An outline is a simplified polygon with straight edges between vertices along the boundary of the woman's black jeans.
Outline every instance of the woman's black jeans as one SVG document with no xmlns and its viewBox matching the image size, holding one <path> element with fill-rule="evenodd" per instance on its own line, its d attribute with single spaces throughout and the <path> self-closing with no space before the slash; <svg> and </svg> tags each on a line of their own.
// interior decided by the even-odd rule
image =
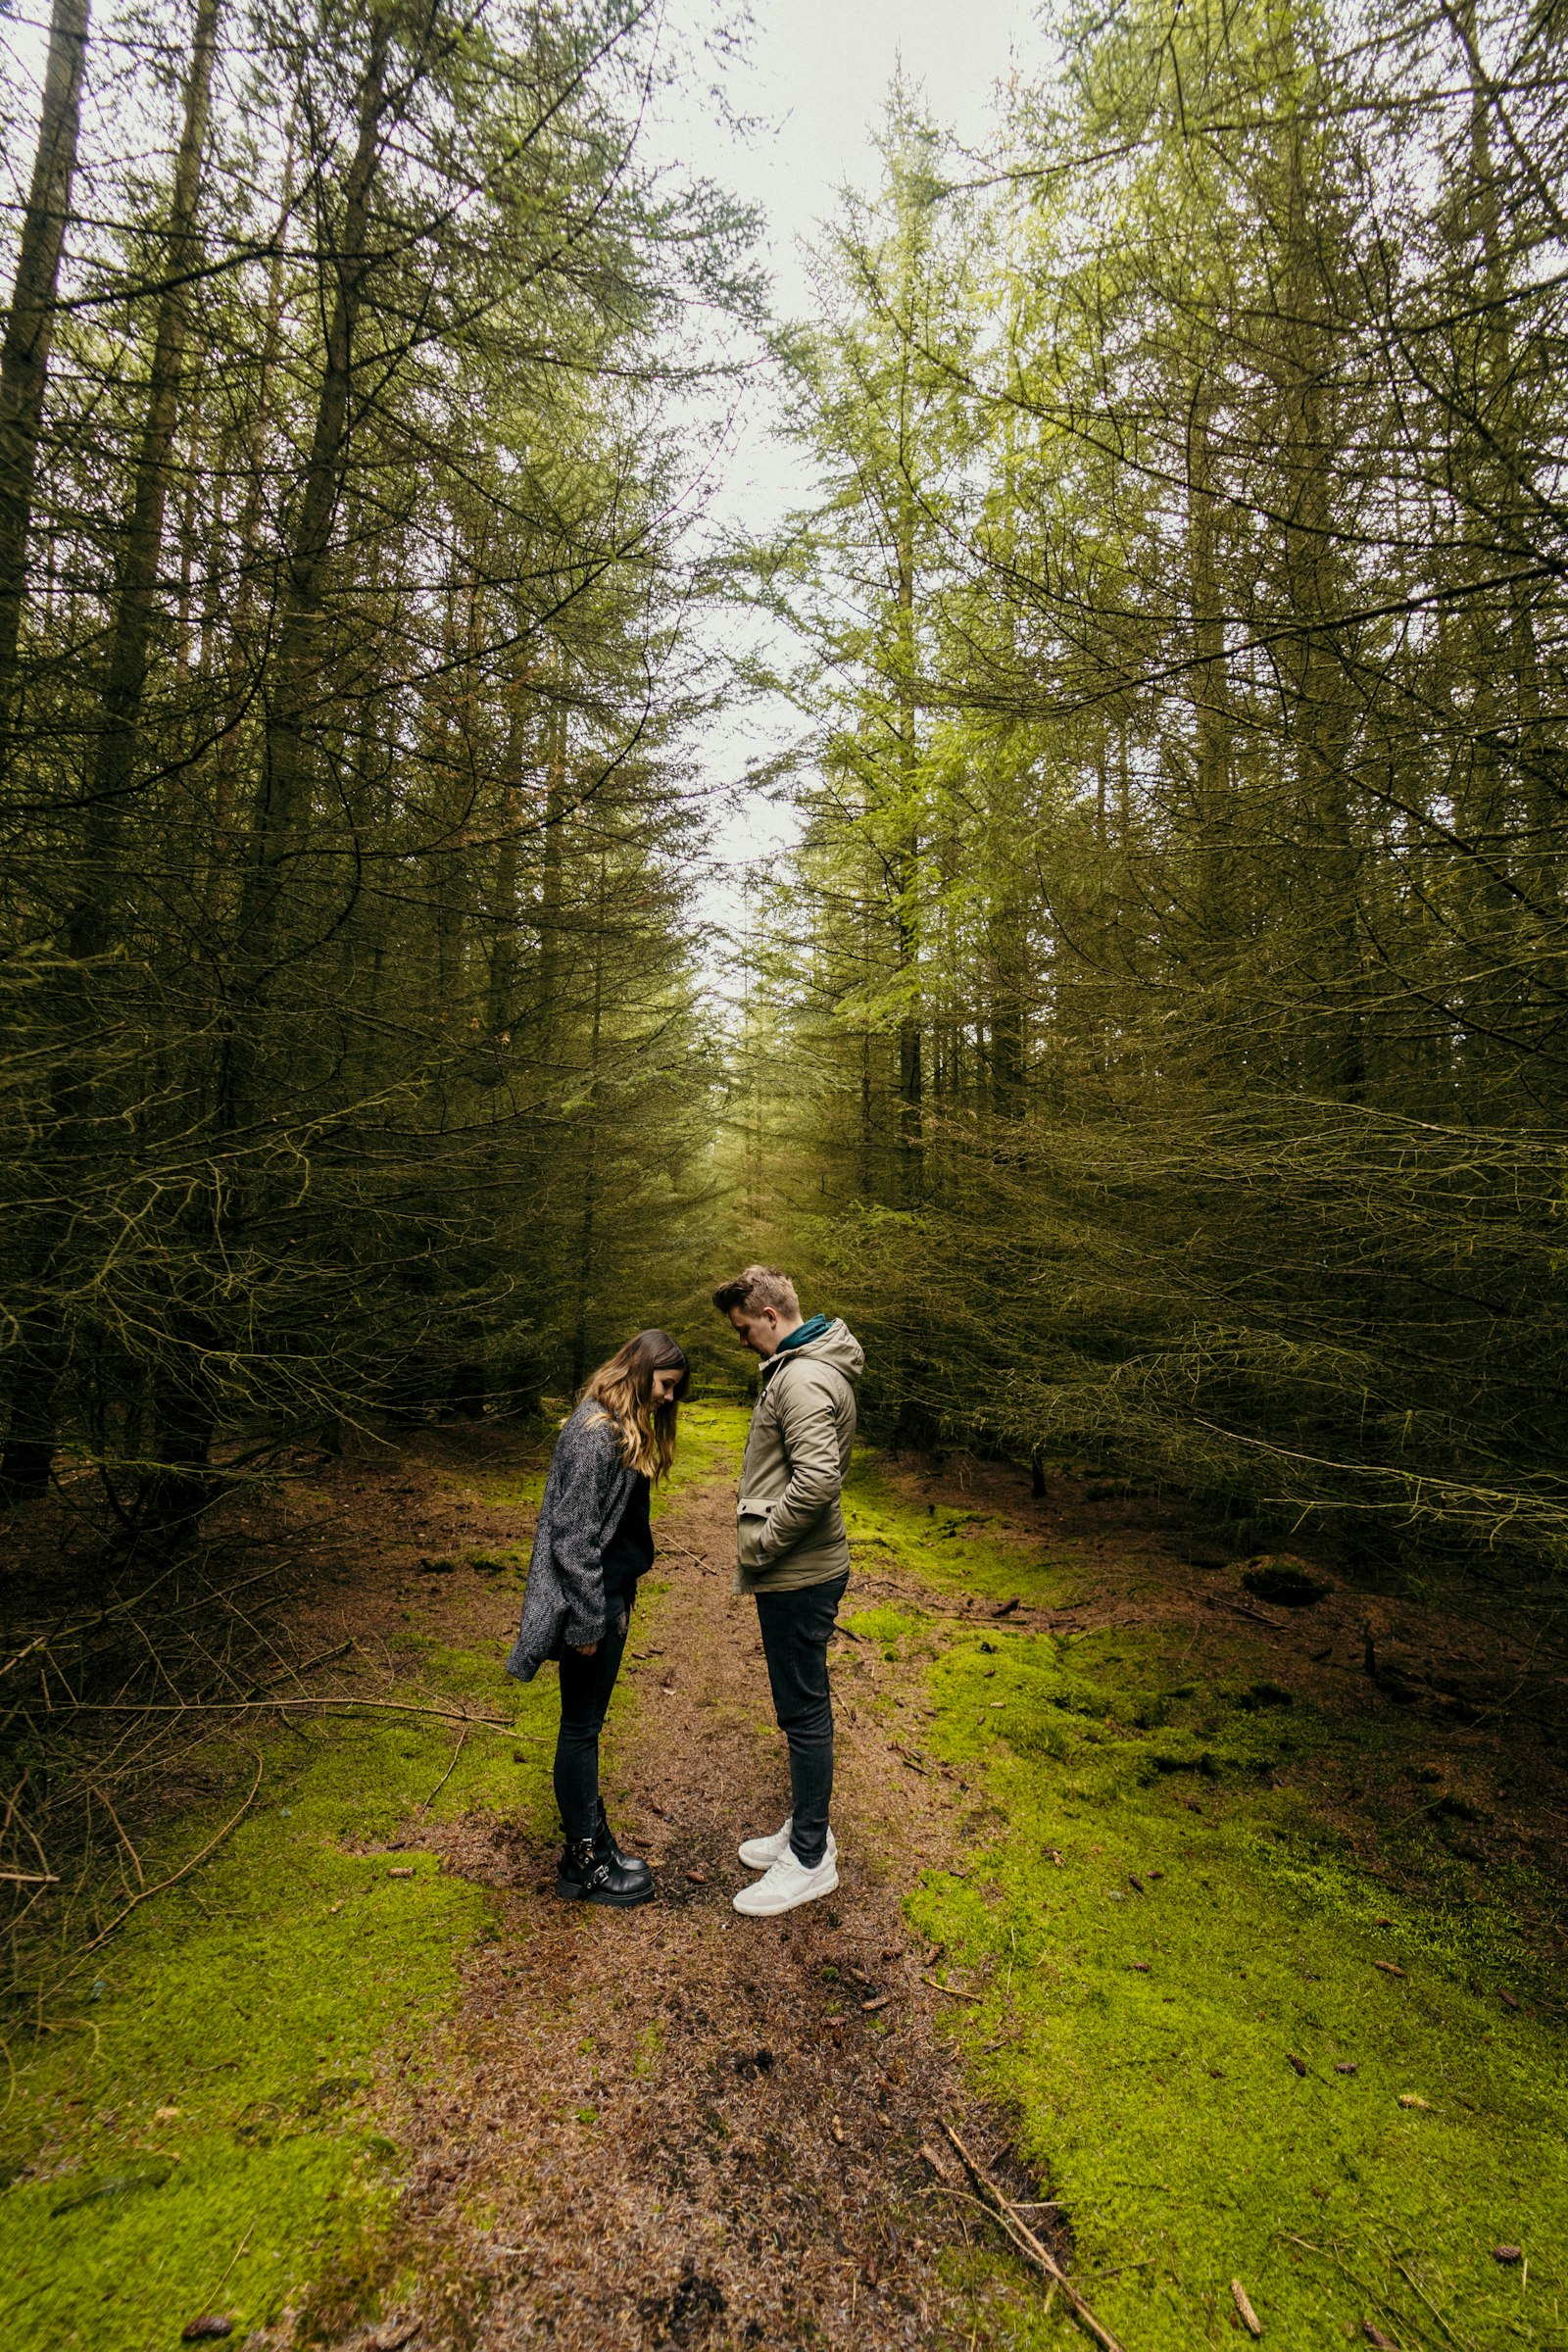
<svg viewBox="0 0 1568 2352">
<path fill-rule="evenodd" d="M 591 1657 L 569 1648 L 563 1649 L 560 1670 L 561 1723 L 554 1764 L 554 1788 L 567 1844 L 592 1838 L 596 1831 L 599 1790 L 599 1738 L 618 1673 L 627 1637 L 629 1610 L 624 1601 L 611 1609 L 604 1635 Z"/>
<path fill-rule="evenodd" d="M 792 1848 L 801 1865 L 813 1870 L 825 1855 L 833 1781 L 833 1721 L 826 1652 L 849 1579 L 847 1571 L 833 1580 L 793 1591 L 755 1593 L 776 1717 L 789 1743 L 792 1790 Z"/>
</svg>

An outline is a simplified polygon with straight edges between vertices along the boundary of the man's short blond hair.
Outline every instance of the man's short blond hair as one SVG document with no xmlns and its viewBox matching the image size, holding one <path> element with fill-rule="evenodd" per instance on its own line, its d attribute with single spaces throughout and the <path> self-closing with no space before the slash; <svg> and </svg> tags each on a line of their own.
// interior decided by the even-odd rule
<svg viewBox="0 0 1568 2352">
<path fill-rule="evenodd" d="M 757 1313 L 771 1307 L 781 1315 L 800 1317 L 800 1303 L 794 1284 L 782 1270 L 760 1264 L 753 1264 L 712 1292 L 712 1302 L 721 1313 L 728 1314 L 738 1308 L 748 1313 Z"/>
</svg>

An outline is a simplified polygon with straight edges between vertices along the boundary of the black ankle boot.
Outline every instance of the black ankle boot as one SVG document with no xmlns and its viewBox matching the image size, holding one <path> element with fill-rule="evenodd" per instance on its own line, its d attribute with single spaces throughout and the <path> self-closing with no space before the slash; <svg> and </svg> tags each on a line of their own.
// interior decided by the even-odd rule
<svg viewBox="0 0 1568 2352">
<path fill-rule="evenodd" d="M 622 1852 L 609 1825 L 602 1795 L 597 1801 L 596 1823 L 593 1841 L 596 1854 L 600 1859 L 612 1861 L 618 1870 L 646 1880 L 652 1885 L 652 1875 L 647 1863 Z"/>
<path fill-rule="evenodd" d="M 653 1898 L 655 1890 L 649 1866 L 639 1861 L 619 1862 L 613 1855 L 601 1853 L 594 1838 L 566 1842 L 558 1869 L 556 1890 L 559 1896 L 617 1907 L 633 1907 Z"/>
</svg>

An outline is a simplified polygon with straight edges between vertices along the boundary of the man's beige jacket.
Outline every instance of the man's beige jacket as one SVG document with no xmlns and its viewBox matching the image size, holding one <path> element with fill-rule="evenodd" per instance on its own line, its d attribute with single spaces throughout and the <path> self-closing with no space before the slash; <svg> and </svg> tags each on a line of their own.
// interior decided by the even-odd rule
<svg viewBox="0 0 1568 2352">
<path fill-rule="evenodd" d="M 827 1581 L 849 1570 L 850 1553 L 839 1494 L 850 1464 L 857 1424 L 855 1386 L 864 1362 L 862 1348 L 841 1320 L 834 1320 L 820 1337 L 775 1354 L 763 1367 L 761 1394 L 749 1430 L 739 1485 L 737 1591 L 789 1591 Z"/>
</svg>

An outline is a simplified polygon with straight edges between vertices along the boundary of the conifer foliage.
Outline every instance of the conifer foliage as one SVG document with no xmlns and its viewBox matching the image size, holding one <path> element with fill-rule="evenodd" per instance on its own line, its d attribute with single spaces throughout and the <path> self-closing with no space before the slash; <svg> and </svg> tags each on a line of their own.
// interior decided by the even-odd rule
<svg viewBox="0 0 1568 2352">
<path fill-rule="evenodd" d="M 19 45 L 5 98 L 31 181 L 17 184 L 0 385 L 0 1277 L 5 1495 L 39 1493 L 65 1446 L 109 1471 L 123 1510 L 167 1528 L 198 1511 L 237 1437 L 330 1433 L 346 1413 L 529 1397 L 580 1371 L 611 1329 L 668 1294 L 671 1238 L 714 1073 L 697 1004 L 686 873 L 697 821 L 675 740 L 699 688 L 678 625 L 692 585 L 675 519 L 684 483 L 666 397 L 687 363 L 686 308 L 738 299 L 739 223 L 710 193 L 658 185 L 637 160 L 634 128 L 661 62 L 653 21 L 631 1 L 455 0 L 200 0 L 157 10 L 58 0 L 41 70 Z"/>
<path fill-rule="evenodd" d="M 826 494 L 760 573 L 804 649 L 794 686 L 814 718 L 803 853 L 760 935 L 789 938 L 753 997 L 807 1084 L 772 1103 L 775 1246 L 810 1257 L 863 1329 L 888 1424 L 1193 1483 L 1242 1508 L 1327 1514 L 1348 1539 L 1418 1538 L 1547 1559 L 1568 1536 L 1560 1453 L 1568 1330 L 1561 1216 L 1568 1105 L 1568 764 L 1565 760 L 1564 272 L 1568 78 L 1560 12 L 1514 5 L 1320 7 L 1059 10 L 1052 77 L 1013 88 L 997 156 L 958 154 L 907 91 L 894 92 L 878 195 L 846 207 L 818 252 L 817 312 L 782 341 L 798 431 Z"/>
</svg>

